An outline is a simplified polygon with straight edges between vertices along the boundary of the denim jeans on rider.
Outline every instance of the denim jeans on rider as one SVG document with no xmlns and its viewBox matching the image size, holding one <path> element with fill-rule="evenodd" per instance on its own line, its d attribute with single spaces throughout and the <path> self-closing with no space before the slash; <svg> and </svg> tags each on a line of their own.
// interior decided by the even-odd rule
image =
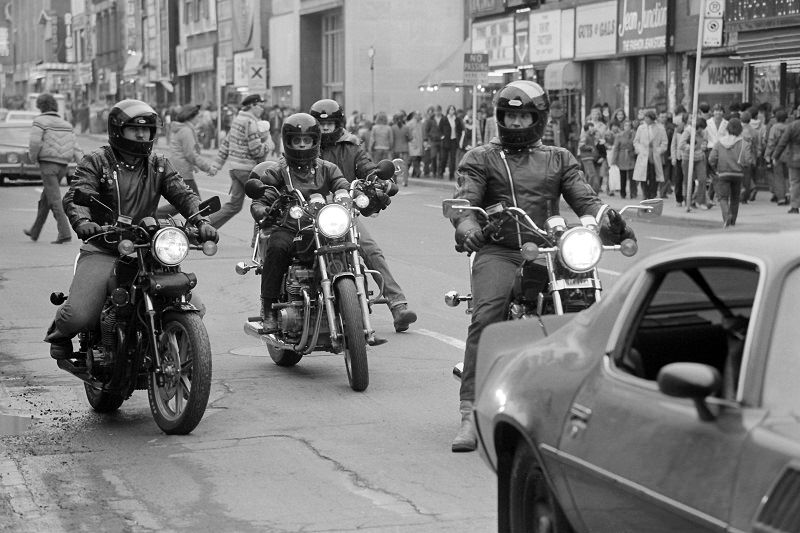
<svg viewBox="0 0 800 533">
<path fill-rule="evenodd" d="M 79 256 L 74 276 L 69 289 L 68 300 L 60 306 L 44 340 L 48 342 L 56 342 L 70 339 L 82 330 L 93 326 L 99 318 L 106 298 L 108 280 L 112 276 L 117 257 L 108 253 L 82 250 Z"/>
<path fill-rule="evenodd" d="M 407 300 L 401 288 L 389 269 L 388 264 L 378 244 L 367 230 L 365 225 L 359 217 L 357 222 L 360 235 L 360 239 L 359 243 L 362 249 L 365 263 L 369 269 L 378 271 L 382 276 L 384 280 L 384 290 L 383 294 L 386 298 L 390 308 L 394 307 L 401 304 L 408 304 Z"/>
<path fill-rule="evenodd" d="M 47 219 L 48 214 L 52 211 L 57 224 L 58 240 L 67 240 L 71 238 L 71 228 L 63 208 L 59 181 L 67 175 L 67 165 L 49 162 L 40 162 L 43 188 L 37 207 L 37 216 L 30 230 L 30 239 L 37 240 Z"/>
<path fill-rule="evenodd" d="M 231 178 L 230 195 L 229 201 L 223 205 L 220 210 L 209 217 L 211 225 L 218 229 L 238 213 L 242 210 L 245 196 L 245 184 L 249 178 L 250 170 L 245 170 L 231 169 L 229 172 Z"/>
<path fill-rule="evenodd" d="M 522 262 L 521 253 L 517 250 L 491 244 L 487 244 L 477 253 L 472 268 L 472 283 L 473 311 L 466 342 L 460 392 L 460 401 L 475 401 L 475 376 L 478 342 L 484 328 L 505 318 L 507 299 L 514 282 L 515 272 Z M 545 271 L 543 274 L 545 281 L 547 276 Z"/>
</svg>

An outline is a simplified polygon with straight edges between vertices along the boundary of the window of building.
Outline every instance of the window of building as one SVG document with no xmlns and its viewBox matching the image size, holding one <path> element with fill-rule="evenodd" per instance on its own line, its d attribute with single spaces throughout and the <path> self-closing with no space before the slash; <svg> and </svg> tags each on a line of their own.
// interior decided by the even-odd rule
<svg viewBox="0 0 800 533">
<path fill-rule="evenodd" d="M 335 95 L 340 95 L 343 88 L 344 74 L 344 34 L 341 11 L 322 16 L 322 80 L 324 97 L 333 99 Z"/>
</svg>

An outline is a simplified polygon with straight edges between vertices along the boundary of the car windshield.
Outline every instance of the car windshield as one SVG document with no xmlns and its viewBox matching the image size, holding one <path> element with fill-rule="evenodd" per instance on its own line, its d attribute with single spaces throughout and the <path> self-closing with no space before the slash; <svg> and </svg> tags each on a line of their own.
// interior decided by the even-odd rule
<svg viewBox="0 0 800 533">
<path fill-rule="evenodd" d="M 28 150 L 28 141 L 30 134 L 30 127 L 4 127 L 0 126 L 0 148 L 7 149 L 12 148 Z"/>
<path fill-rule="evenodd" d="M 6 122 L 24 122 L 32 125 L 34 117 L 38 116 L 38 113 L 29 111 L 9 111 L 5 119 Z"/>
</svg>

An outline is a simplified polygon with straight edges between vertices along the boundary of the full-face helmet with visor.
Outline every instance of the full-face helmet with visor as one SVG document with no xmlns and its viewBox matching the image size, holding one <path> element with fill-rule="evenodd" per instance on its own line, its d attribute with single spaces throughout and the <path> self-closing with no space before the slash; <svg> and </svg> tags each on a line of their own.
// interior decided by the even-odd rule
<svg viewBox="0 0 800 533">
<path fill-rule="evenodd" d="M 311 164 L 319 157 L 321 132 L 320 127 L 316 119 L 310 115 L 305 113 L 295 113 L 287 118 L 284 122 L 282 128 L 282 136 L 283 148 L 286 160 L 291 165 L 303 167 Z M 302 147 L 295 146 L 298 143 L 293 143 L 294 138 L 310 137 L 311 143 Z"/>
<path fill-rule="evenodd" d="M 322 124 L 324 122 L 331 122 L 335 124 L 335 129 L 330 132 L 322 133 L 321 142 L 323 147 L 334 144 L 341 137 L 345 121 L 343 110 L 336 100 L 328 99 L 322 99 L 314 103 L 310 109 L 309 114 Z"/>
<path fill-rule="evenodd" d="M 127 99 L 117 103 L 109 112 L 107 123 L 109 142 L 112 148 L 122 153 L 136 157 L 147 157 L 151 152 L 156 138 L 159 121 L 159 116 L 151 106 L 139 100 Z M 145 140 L 128 139 L 124 137 L 123 132 L 124 127 L 147 127 L 150 131 L 149 139 Z"/>
<path fill-rule="evenodd" d="M 531 146 L 541 139 L 546 125 L 550 104 L 546 91 L 538 84 L 529 80 L 516 80 L 503 87 L 496 95 L 494 104 L 498 135 L 504 148 L 518 150 Z M 530 113 L 532 118 L 532 123 L 526 127 L 506 127 L 505 120 L 507 112 Z"/>
</svg>

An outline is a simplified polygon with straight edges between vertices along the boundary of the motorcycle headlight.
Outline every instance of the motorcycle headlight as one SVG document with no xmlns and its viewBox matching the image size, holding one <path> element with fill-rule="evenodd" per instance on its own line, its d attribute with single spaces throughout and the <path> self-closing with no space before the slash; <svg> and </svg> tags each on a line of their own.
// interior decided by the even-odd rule
<svg viewBox="0 0 800 533">
<path fill-rule="evenodd" d="M 175 266 L 181 263 L 187 257 L 189 249 L 189 243 L 186 234 L 180 229 L 173 227 L 166 227 L 158 231 L 153 238 L 152 245 L 152 250 L 157 260 L 166 266 Z"/>
<path fill-rule="evenodd" d="M 602 243 L 599 237 L 593 230 L 583 227 L 576 227 L 568 230 L 563 234 L 559 244 L 559 258 L 564 265 L 571 270 L 578 273 L 589 271 L 596 266 L 600 259 L 603 251 Z"/>
<path fill-rule="evenodd" d="M 327 238 L 339 238 L 345 235 L 349 231 L 351 220 L 351 216 L 349 210 L 338 204 L 328 204 L 320 210 L 317 216 L 317 224 L 320 232 Z"/>
</svg>

